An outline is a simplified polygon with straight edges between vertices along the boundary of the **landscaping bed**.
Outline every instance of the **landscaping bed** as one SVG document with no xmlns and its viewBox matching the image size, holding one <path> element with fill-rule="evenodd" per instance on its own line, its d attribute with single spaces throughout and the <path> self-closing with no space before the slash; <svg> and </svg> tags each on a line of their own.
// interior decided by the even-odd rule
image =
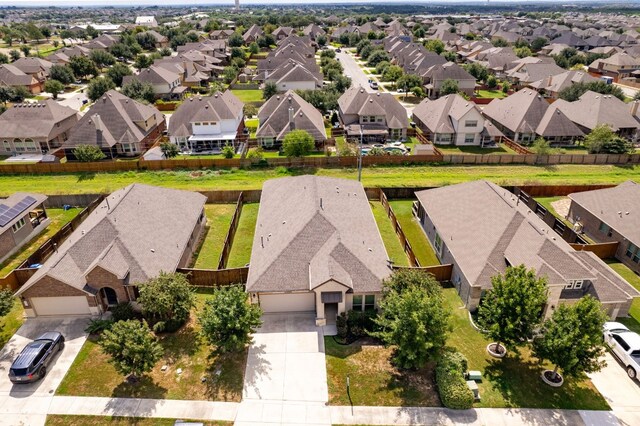
<svg viewBox="0 0 640 426">
<path fill-rule="evenodd" d="M 207 220 L 206 234 L 198 252 L 195 256 L 194 268 L 205 269 L 217 269 L 220 255 L 222 251 L 231 220 L 236 207 L 236 204 L 206 204 L 205 209 Z"/>
</svg>

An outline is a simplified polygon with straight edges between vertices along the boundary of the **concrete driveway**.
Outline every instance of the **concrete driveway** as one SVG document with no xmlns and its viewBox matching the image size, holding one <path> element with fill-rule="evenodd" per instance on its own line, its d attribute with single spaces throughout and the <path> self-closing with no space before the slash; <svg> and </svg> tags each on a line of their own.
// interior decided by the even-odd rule
<svg viewBox="0 0 640 426">
<path fill-rule="evenodd" d="M 625 368 L 611 353 L 607 352 L 605 358 L 607 365 L 601 371 L 589 375 L 593 383 L 609 404 L 622 425 L 636 425 L 640 424 L 640 382 L 630 379 L 627 374 Z"/>
</svg>

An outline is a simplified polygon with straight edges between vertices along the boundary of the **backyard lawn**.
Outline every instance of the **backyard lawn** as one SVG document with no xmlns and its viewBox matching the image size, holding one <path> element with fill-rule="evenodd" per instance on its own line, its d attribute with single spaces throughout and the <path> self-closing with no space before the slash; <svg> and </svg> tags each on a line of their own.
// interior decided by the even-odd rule
<svg viewBox="0 0 640 426">
<path fill-rule="evenodd" d="M 419 223 L 414 217 L 412 212 L 412 208 L 414 200 L 390 200 L 389 202 L 414 252 L 421 266 L 439 265 L 440 263 L 433 250 L 423 230 Z"/>
<path fill-rule="evenodd" d="M 232 93 L 237 97 L 244 103 L 257 102 L 262 102 L 263 100 L 262 94 L 262 90 L 256 89 L 232 89 Z"/>
<path fill-rule="evenodd" d="M 88 425 L 97 426 L 173 426 L 176 419 L 158 418 L 121 417 L 101 416 L 93 416 L 55 415 L 48 415 L 46 421 L 45 426 L 84 426 Z M 204 422 L 197 420 L 196 422 L 201 423 L 206 426 L 218 426 L 233 425 L 233 422 L 216 421 L 214 422 Z"/>
<path fill-rule="evenodd" d="M 194 267 L 200 269 L 217 269 L 219 259 L 229 227 L 236 205 L 234 204 L 206 204 L 205 209 L 207 220 L 206 235 L 198 253 L 196 253 Z"/>
<path fill-rule="evenodd" d="M 72 220 L 83 209 L 77 208 L 73 208 L 67 211 L 57 208 L 46 208 L 47 216 L 51 219 L 50 225 L 42 232 L 26 244 L 15 254 L 0 264 L 0 277 L 4 277 L 28 258 L 38 248 L 46 241 L 62 228 L 66 224 Z M 51 180 L 55 183 L 55 178 Z M 3 178 L 0 178 L 1 183 Z"/>
<path fill-rule="evenodd" d="M 189 322 L 175 333 L 163 333 L 158 337 L 164 350 L 164 355 L 151 372 L 143 377 L 135 384 L 130 384 L 109 362 L 109 357 L 102 352 L 97 342 L 97 338 L 93 335 L 86 341 L 58 389 L 56 394 L 65 395 L 111 397 L 127 397 L 165 399 L 230 401 L 237 402 L 241 401 L 246 354 L 214 355 L 209 346 L 204 343 L 199 334 L 199 326 L 196 319 L 196 313 L 210 295 L 210 290 L 203 289 L 197 292 L 197 306 L 192 312 Z M 163 364 L 168 367 L 165 372 L 160 370 Z M 183 370 L 179 376 L 176 371 L 179 367 Z M 207 380 L 202 382 L 204 376 Z"/>
<path fill-rule="evenodd" d="M 369 203 L 372 209 L 373 213 L 375 219 L 389 258 L 393 261 L 395 265 L 402 266 L 409 266 L 409 261 L 400 243 L 400 241 L 394 230 L 390 219 L 387 215 L 385 209 L 379 201 L 370 201 Z"/>
<path fill-rule="evenodd" d="M 478 90 L 477 93 L 477 97 L 482 98 L 502 98 L 507 97 L 507 94 L 506 94 L 500 90 Z"/>
<path fill-rule="evenodd" d="M 503 144 L 501 144 L 497 147 L 493 148 L 484 148 L 477 146 L 467 146 L 437 145 L 437 148 L 444 154 L 461 155 L 459 154 L 468 155 L 474 155 L 497 154 L 515 154 L 517 153 Z"/>
<path fill-rule="evenodd" d="M 238 226 L 234 238 L 227 265 L 228 268 L 233 268 L 242 267 L 249 263 L 250 259 L 258 211 L 259 207 L 259 203 L 244 203 Z"/>
</svg>

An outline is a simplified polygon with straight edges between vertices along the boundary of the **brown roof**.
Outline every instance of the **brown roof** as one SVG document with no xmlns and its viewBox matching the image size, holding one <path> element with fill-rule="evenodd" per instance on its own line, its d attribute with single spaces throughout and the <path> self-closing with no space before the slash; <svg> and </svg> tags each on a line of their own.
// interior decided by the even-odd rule
<svg viewBox="0 0 640 426">
<path fill-rule="evenodd" d="M 26 138 L 51 140 L 56 135 L 60 133 L 59 129 L 60 123 L 69 118 L 77 115 L 77 112 L 71 108 L 64 106 L 53 100 L 47 100 L 36 103 L 31 103 L 17 104 L 7 110 L 4 114 L 0 115 L 0 139 Z M 70 120 L 72 125 L 77 122 L 77 118 L 74 120 Z"/>
<path fill-rule="evenodd" d="M 394 96 L 389 93 L 368 93 L 360 86 L 353 86 L 344 92 L 342 96 L 338 99 L 339 110 L 342 116 L 347 115 L 355 115 L 359 116 L 366 115 L 370 115 L 385 116 L 386 121 L 388 128 L 404 128 L 408 127 L 408 119 L 406 110 Z"/>
<path fill-rule="evenodd" d="M 0 85 L 13 86 L 28 86 L 38 82 L 30 75 L 25 73 L 13 65 L 11 64 L 4 64 L 0 66 Z"/>
<path fill-rule="evenodd" d="M 192 97 L 182 103 L 172 115 L 169 124 L 169 135 L 174 136 L 191 136 L 193 133 L 191 127 L 192 121 L 218 121 L 228 119 L 235 119 L 242 117 L 244 104 L 230 91 L 228 90 L 223 93 L 218 92 L 213 95 L 206 97 Z"/>
<path fill-rule="evenodd" d="M 282 140 L 287 133 L 292 129 L 290 123 L 290 108 L 292 109 L 293 129 L 301 130 L 305 130 L 311 134 L 317 142 L 327 138 L 322 113 L 303 99 L 293 91 L 289 90 L 283 95 L 276 95 L 271 97 L 260 109 L 258 113 L 259 125 L 256 135 L 257 138 L 266 137 L 274 137 L 278 140 Z"/>
<path fill-rule="evenodd" d="M 335 280 L 357 292 L 375 292 L 381 290 L 382 280 L 390 275 L 391 271 L 388 265 L 388 257 L 363 187 L 358 181 L 306 175 L 269 180 L 263 186 L 251 257 L 250 269 L 246 287 L 249 292 L 290 291 L 310 290 L 330 280 Z"/>
</svg>

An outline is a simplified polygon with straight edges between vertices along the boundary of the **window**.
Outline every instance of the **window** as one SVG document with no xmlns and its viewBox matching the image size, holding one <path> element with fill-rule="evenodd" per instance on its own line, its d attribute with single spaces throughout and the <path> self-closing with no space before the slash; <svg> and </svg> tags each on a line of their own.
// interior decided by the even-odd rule
<svg viewBox="0 0 640 426">
<path fill-rule="evenodd" d="M 450 143 L 452 139 L 452 135 L 450 134 L 436 134 L 436 142 L 445 143 Z"/>
<path fill-rule="evenodd" d="M 363 307 L 363 296 L 361 295 L 354 295 L 353 298 L 353 304 L 352 309 L 361 311 Z"/>
<path fill-rule="evenodd" d="M 25 224 L 25 220 L 24 217 L 22 218 L 12 226 L 12 229 L 14 233 L 21 229 Z"/>
<path fill-rule="evenodd" d="M 379 123 L 383 123 L 384 121 L 384 117 L 378 117 L 376 121 Z"/>
<path fill-rule="evenodd" d="M 478 121 L 476 120 L 466 120 L 465 123 L 465 127 L 477 127 Z"/>
<path fill-rule="evenodd" d="M 464 143 L 467 144 L 474 143 L 475 139 L 475 134 L 471 133 L 469 134 L 465 134 Z"/>
<path fill-rule="evenodd" d="M 441 238 L 439 234 L 437 232 L 435 235 L 435 239 L 434 243 L 436 250 L 437 254 L 441 254 L 442 252 L 443 243 Z"/>
<path fill-rule="evenodd" d="M 353 295 L 353 299 L 352 308 L 354 311 L 371 310 L 375 310 L 375 295 Z"/>
<path fill-rule="evenodd" d="M 565 289 L 581 289 L 583 286 L 583 280 L 569 280 L 566 286 L 565 285 Z"/>
<path fill-rule="evenodd" d="M 627 257 L 631 259 L 633 262 L 640 263 L 640 248 L 639 248 L 632 243 L 629 243 L 626 253 L 625 253 Z"/>
<path fill-rule="evenodd" d="M 601 222 L 599 229 L 599 231 L 603 234 L 605 234 L 610 237 L 612 236 L 612 230 L 610 226 L 603 222 Z"/>
<path fill-rule="evenodd" d="M 370 310 L 374 310 L 375 308 L 375 296 L 373 295 L 365 295 L 365 299 L 364 308 L 365 311 Z"/>
<path fill-rule="evenodd" d="M 9 142 L 9 141 L 4 140 L 6 141 L 3 141 L 4 147 L 5 150 L 7 151 L 11 151 L 11 146 Z"/>
<path fill-rule="evenodd" d="M 263 146 L 269 148 L 273 147 L 274 143 L 274 142 L 273 138 L 264 138 L 262 141 Z"/>
<path fill-rule="evenodd" d="M 626 351 L 629 350 L 630 347 L 624 339 L 620 336 L 616 334 L 613 334 L 612 336 L 615 341 Z"/>
<path fill-rule="evenodd" d="M 367 116 L 363 116 L 362 118 L 362 122 L 364 123 L 368 123 L 369 121 L 369 117 Z"/>
</svg>

